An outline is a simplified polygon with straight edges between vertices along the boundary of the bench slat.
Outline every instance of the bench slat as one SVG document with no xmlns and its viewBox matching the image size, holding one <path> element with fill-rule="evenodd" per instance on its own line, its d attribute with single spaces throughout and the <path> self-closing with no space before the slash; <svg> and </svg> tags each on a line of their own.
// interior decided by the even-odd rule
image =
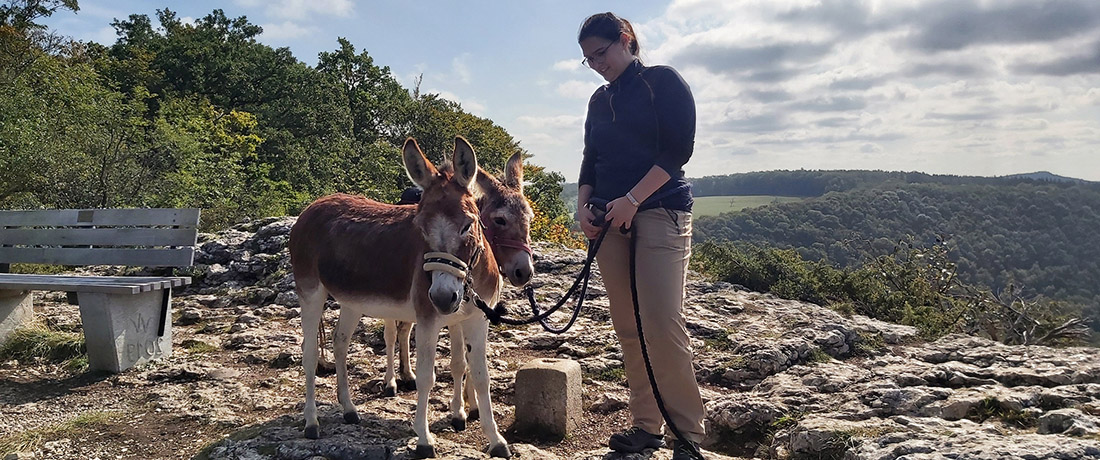
<svg viewBox="0 0 1100 460">
<path fill-rule="evenodd" d="M 0 226 L 113 226 L 173 226 L 194 227 L 198 225 L 200 209 L 194 208 L 177 209 L 163 208 L 139 208 L 137 209 L 35 210 L 17 211 L 0 211 Z"/>
<path fill-rule="evenodd" d="M 191 277 L 121 277 L 75 276 L 20 274 L 0 274 L 0 289 L 9 290 L 43 290 L 89 292 L 116 294 L 134 294 L 171 287 L 176 287 L 190 284 Z"/>
<path fill-rule="evenodd" d="M 194 246 L 197 238 L 196 231 L 192 228 L 47 228 L 0 228 L 0 246 L 19 245 L 69 246 L 76 245 L 113 246 Z"/>
<path fill-rule="evenodd" d="M 117 265 L 153 267 L 181 267 L 193 265 L 194 248 L 154 249 L 106 248 L 64 248 L 20 247 L 0 247 L 0 259 L 6 263 L 31 263 L 61 265 Z"/>
</svg>

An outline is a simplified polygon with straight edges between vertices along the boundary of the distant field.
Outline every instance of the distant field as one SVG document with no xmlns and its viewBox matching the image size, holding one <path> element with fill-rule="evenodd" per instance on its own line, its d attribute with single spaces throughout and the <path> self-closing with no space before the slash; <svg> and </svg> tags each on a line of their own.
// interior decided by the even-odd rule
<svg viewBox="0 0 1100 460">
<path fill-rule="evenodd" d="M 730 212 L 739 211 L 746 208 L 750 208 L 762 206 L 774 203 L 783 203 L 800 201 L 804 199 L 799 197 L 775 196 L 759 195 L 761 196 L 716 196 L 694 197 L 695 202 L 693 208 L 693 216 L 714 216 L 724 212 Z"/>
</svg>

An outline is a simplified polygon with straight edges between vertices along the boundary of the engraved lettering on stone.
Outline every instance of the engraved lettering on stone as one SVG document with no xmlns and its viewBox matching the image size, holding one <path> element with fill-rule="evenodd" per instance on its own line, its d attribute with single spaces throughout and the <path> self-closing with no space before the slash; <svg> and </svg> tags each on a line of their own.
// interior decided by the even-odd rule
<svg viewBox="0 0 1100 460">
<path fill-rule="evenodd" d="M 125 347 L 126 349 L 126 357 L 130 363 L 135 363 L 142 359 L 151 359 L 162 355 L 161 338 L 153 338 L 137 343 L 127 343 Z"/>
<path fill-rule="evenodd" d="M 152 324 L 153 318 L 145 319 L 143 315 L 139 312 L 136 318 L 131 319 L 132 324 L 134 325 L 135 330 L 139 333 L 143 333 L 147 332 L 150 328 Z"/>
</svg>

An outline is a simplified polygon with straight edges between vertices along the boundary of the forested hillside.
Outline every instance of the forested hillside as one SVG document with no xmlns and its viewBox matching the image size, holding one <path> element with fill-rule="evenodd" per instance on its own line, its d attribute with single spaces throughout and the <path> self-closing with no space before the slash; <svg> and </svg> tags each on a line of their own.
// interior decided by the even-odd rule
<svg viewBox="0 0 1100 460">
<path fill-rule="evenodd" d="M 909 184 L 976 185 L 1006 185 L 1041 182 L 1064 182 L 1089 184 L 1100 189 L 1100 184 L 1058 176 L 1045 172 L 998 177 L 989 177 L 946 175 L 935 175 L 915 172 L 848 170 L 778 170 L 703 177 L 691 179 L 694 196 L 755 195 L 772 195 L 806 197 L 820 196 L 828 192 L 847 191 L 859 188 L 878 187 L 888 188 L 894 186 Z"/>
<path fill-rule="evenodd" d="M 468 114 L 457 103 L 401 85 L 387 68 L 346 40 L 333 37 L 334 50 L 320 54 L 315 68 L 300 61 L 285 48 L 272 48 L 255 40 L 263 29 L 244 18 L 229 18 L 219 9 L 189 25 L 170 10 L 159 10 L 155 20 L 137 14 L 112 23 L 119 37 L 114 44 L 74 42 L 38 24 L 43 16 L 80 9 L 76 0 L 44 0 L 0 3 L 0 171 L 0 208 L 202 207 L 202 226 L 209 231 L 246 218 L 294 214 L 319 195 L 338 191 L 363 194 L 382 201 L 394 200 L 409 182 L 401 167 L 399 144 L 412 135 L 435 162 L 453 149 L 454 135 L 464 135 L 477 150 L 479 163 L 490 171 L 499 171 L 507 157 L 522 149 L 511 135 L 491 120 Z M 557 197 L 562 178 L 531 165 L 526 171 L 542 222 L 569 222 Z"/>
<path fill-rule="evenodd" d="M 1100 191 L 1094 186 L 1025 181 L 1006 185 L 959 184 L 890 184 L 830 193 L 798 203 L 779 204 L 696 220 L 695 240 L 734 241 L 796 249 L 807 260 L 825 260 L 837 266 L 854 266 L 866 261 L 866 257 L 891 253 L 899 242 L 912 240 L 917 245 L 931 246 L 944 239 L 963 280 L 999 291 L 1009 285 L 1050 298 L 1097 304 L 1100 300 L 1100 238 L 1095 230 L 1100 227 Z"/>
</svg>

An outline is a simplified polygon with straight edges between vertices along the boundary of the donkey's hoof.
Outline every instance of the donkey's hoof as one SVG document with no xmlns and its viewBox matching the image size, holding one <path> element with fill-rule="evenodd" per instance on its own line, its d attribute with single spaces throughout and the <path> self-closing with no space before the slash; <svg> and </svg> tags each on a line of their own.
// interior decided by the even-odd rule
<svg viewBox="0 0 1100 460">
<path fill-rule="evenodd" d="M 434 446 L 430 445 L 417 445 L 414 454 L 415 458 L 435 458 L 436 456 Z"/>
<path fill-rule="evenodd" d="M 416 391 L 416 383 L 415 379 L 410 379 L 408 380 L 402 380 L 398 381 L 397 385 L 399 390 L 404 391 Z"/>
<path fill-rule="evenodd" d="M 489 453 L 491 457 L 500 458 L 510 458 L 512 454 L 507 444 L 503 443 L 491 449 Z"/>
<path fill-rule="evenodd" d="M 320 437 L 319 425 L 309 425 L 311 426 L 306 426 L 304 435 L 308 439 L 319 439 Z"/>
<path fill-rule="evenodd" d="M 474 408 L 470 410 L 466 419 L 468 421 L 474 421 L 479 420 L 480 416 L 479 410 L 476 408 Z"/>
<path fill-rule="evenodd" d="M 458 417 L 453 417 L 451 420 L 451 424 L 455 431 L 464 431 L 467 425 L 466 420 Z"/>
<path fill-rule="evenodd" d="M 396 386 L 385 386 L 382 393 L 384 397 L 395 397 L 397 393 L 396 390 Z"/>
<path fill-rule="evenodd" d="M 357 412 L 353 411 L 349 412 L 343 414 L 344 422 L 347 424 L 358 424 L 360 421 L 360 417 Z"/>
</svg>

